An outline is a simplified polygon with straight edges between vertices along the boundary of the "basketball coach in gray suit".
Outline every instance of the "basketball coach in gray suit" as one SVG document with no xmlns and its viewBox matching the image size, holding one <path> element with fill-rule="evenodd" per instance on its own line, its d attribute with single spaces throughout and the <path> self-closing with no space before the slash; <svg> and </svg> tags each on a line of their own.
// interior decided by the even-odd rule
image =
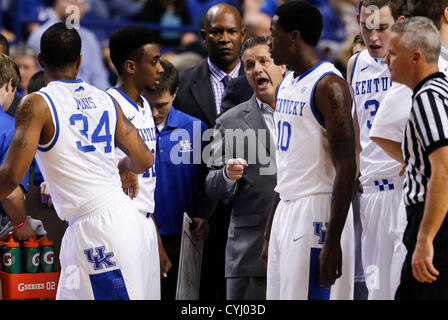
<svg viewBox="0 0 448 320">
<path fill-rule="evenodd" d="M 276 66 L 270 56 L 266 37 L 254 37 L 245 41 L 241 49 L 241 56 L 247 78 L 255 94 L 248 100 L 228 110 L 217 118 L 212 142 L 210 148 L 209 172 L 206 179 L 206 191 L 211 198 L 227 202 L 233 201 L 225 259 L 225 274 L 228 300 L 265 300 L 266 284 L 266 270 L 260 259 L 263 243 L 263 238 L 266 220 L 271 209 L 276 182 L 275 143 L 277 141 L 274 121 L 275 101 L 275 92 L 285 73 L 285 66 Z"/>
</svg>

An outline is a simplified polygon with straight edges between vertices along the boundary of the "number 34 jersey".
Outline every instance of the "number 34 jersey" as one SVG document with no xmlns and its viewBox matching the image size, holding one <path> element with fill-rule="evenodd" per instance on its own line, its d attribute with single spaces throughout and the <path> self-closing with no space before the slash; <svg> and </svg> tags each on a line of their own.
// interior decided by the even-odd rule
<svg viewBox="0 0 448 320">
<path fill-rule="evenodd" d="M 277 184 L 275 191 L 279 193 L 282 200 L 293 200 L 316 194 L 332 193 L 335 170 L 330 158 L 327 133 L 324 122 L 318 114 L 314 105 L 313 97 L 317 83 L 327 74 L 334 74 L 342 78 L 341 74 L 329 61 L 322 61 L 294 79 L 294 72 L 288 73 L 278 87 L 276 106 L 274 117 L 277 130 L 276 152 L 277 156 Z"/>
<path fill-rule="evenodd" d="M 353 98 L 360 131 L 360 143 L 362 150 L 360 154 L 360 162 L 361 182 L 364 183 L 373 178 L 378 177 L 393 177 L 398 176 L 401 166 L 398 162 L 389 157 L 377 144 L 370 139 L 369 135 L 375 116 L 392 84 L 390 77 L 390 73 L 387 66 L 382 59 L 378 59 L 372 58 L 367 50 L 362 50 L 356 57 L 352 72 L 350 84 L 353 90 Z"/>
<path fill-rule="evenodd" d="M 122 189 L 114 151 L 115 147 L 114 143 L 117 114 L 116 106 L 110 95 L 81 80 L 69 81 L 58 81 L 51 82 L 37 93 L 45 100 L 51 113 L 55 130 L 54 136 L 48 144 L 38 146 L 36 158 L 45 180 L 58 216 L 66 221 L 89 212 L 103 205 L 102 199 L 106 199 L 109 193 Z"/>
</svg>

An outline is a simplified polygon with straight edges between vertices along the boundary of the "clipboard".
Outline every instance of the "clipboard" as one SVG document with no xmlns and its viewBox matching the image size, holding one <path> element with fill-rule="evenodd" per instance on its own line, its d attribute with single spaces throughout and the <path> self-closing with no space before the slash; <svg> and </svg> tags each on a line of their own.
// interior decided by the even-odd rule
<svg viewBox="0 0 448 320">
<path fill-rule="evenodd" d="M 195 224 L 192 219 L 184 212 L 181 242 L 181 246 L 179 259 L 179 263 L 176 292 L 176 300 L 199 300 L 199 295 L 203 247 L 204 242 L 195 241 L 191 234 L 190 227 Z"/>
</svg>

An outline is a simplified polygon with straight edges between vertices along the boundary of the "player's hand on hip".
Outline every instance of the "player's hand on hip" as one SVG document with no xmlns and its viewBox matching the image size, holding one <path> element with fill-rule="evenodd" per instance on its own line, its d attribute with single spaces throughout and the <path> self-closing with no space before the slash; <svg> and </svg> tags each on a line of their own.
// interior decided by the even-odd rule
<svg viewBox="0 0 448 320">
<path fill-rule="evenodd" d="M 417 281 L 424 283 L 424 282 L 431 283 L 437 280 L 437 277 L 439 274 L 438 270 L 435 268 L 432 262 L 433 260 L 434 250 L 432 242 L 428 243 L 421 243 L 417 241 L 417 243 L 412 256 L 412 272 Z"/>
<path fill-rule="evenodd" d="M 139 190 L 138 175 L 130 171 L 122 169 L 120 169 L 119 172 L 121 180 L 123 192 L 127 195 L 132 199 L 138 196 Z"/>
<path fill-rule="evenodd" d="M 208 238 L 209 232 L 209 225 L 207 220 L 202 218 L 193 218 L 196 224 L 196 227 L 191 231 L 193 238 L 197 241 L 204 241 Z"/>
<path fill-rule="evenodd" d="M 227 161 L 226 168 L 226 173 L 229 179 L 234 180 L 238 180 L 242 178 L 244 171 L 244 170 L 248 165 L 246 159 L 237 158 L 235 159 L 231 159 Z"/>
<path fill-rule="evenodd" d="M 53 207 L 52 200 L 45 181 L 43 181 L 40 185 L 41 198 L 41 202 L 44 204 L 46 204 L 49 208 Z"/>
<path fill-rule="evenodd" d="M 338 278 L 342 276 L 342 252 L 341 247 L 339 242 L 332 244 L 326 241 L 319 256 L 319 265 L 320 269 L 319 278 L 319 285 L 324 286 L 327 290 L 335 283 Z"/>
</svg>

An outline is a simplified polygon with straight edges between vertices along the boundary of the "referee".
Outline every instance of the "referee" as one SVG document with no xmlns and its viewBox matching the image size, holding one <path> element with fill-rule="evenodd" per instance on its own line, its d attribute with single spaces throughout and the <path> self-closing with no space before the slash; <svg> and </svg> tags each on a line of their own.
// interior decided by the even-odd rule
<svg viewBox="0 0 448 320">
<path fill-rule="evenodd" d="M 393 27 L 389 52 L 386 61 L 389 67 L 392 81 L 405 84 L 414 91 L 411 112 L 406 126 L 402 148 L 406 169 L 406 176 L 404 190 L 404 201 L 406 205 L 408 223 L 403 240 L 408 252 L 402 269 L 401 280 L 395 299 L 448 299 L 448 220 L 446 216 L 448 208 L 448 79 L 438 69 L 438 60 L 441 48 L 439 34 L 435 25 L 428 18 L 415 17 L 395 23 Z"/>
</svg>

